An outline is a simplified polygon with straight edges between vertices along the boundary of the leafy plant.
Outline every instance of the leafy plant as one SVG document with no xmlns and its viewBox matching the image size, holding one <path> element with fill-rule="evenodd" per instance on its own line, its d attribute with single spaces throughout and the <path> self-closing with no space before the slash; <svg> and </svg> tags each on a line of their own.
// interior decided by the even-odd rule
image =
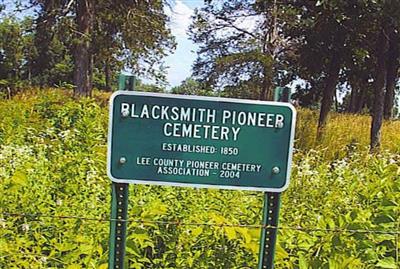
<svg viewBox="0 0 400 269">
<path fill-rule="evenodd" d="M 106 174 L 107 95 L 98 92 L 93 99 L 74 100 L 71 91 L 58 90 L 27 91 L 11 99 L 0 101 L 0 179 L 0 268 L 107 268 L 111 183 Z M 332 138 L 325 141 L 326 149 L 313 149 L 312 137 L 306 132 L 316 118 L 312 111 L 300 110 L 297 141 L 290 187 L 283 195 L 275 268 L 398 268 L 398 242 L 400 219 L 400 172 L 398 146 L 394 142 L 398 137 L 396 125 L 387 123 L 383 132 L 393 140 L 385 144 L 391 150 L 376 156 L 369 155 L 362 138 L 364 134 L 358 133 L 360 139 L 356 146 L 346 145 L 352 138 L 346 134 L 349 124 L 353 122 L 353 130 L 361 130 L 368 118 L 336 116 L 332 119 L 333 132 L 340 137 L 339 142 Z M 261 223 L 262 193 L 234 191 L 130 185 L 129 218 L 126 259 L 129 268 L 257 268 L 260 228 L 235 226 L 239 224 L 252 225 Z"/>
</svg>

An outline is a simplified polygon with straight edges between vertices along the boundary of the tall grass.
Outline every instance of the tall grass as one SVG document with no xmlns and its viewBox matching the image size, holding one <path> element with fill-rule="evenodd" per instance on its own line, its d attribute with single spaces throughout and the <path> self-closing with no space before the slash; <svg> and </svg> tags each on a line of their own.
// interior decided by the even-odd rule
<svg viewBox="0 0 400 269">
<path fill-rule="evenodd" d="M 318 117 L 318 111 L 306 109 L 299 109 L 296 130 L 295 148 L 301 150 L 315 150 L 322 151 L 324 156 L 329 159 L 344 157 L 344 154 L 350 150 L 362 149 L 369 147 L 370 137 L 370 131 L 371 117 L 367 115 L 358 115 L 339 113 L 331 113 L 323 136 L 320 142 L 316 140 Z M 385 121 L 382 128 L 382 150 L 396 153 L 400 152 L 400 120 L 394 121 Z"/>
</svg>

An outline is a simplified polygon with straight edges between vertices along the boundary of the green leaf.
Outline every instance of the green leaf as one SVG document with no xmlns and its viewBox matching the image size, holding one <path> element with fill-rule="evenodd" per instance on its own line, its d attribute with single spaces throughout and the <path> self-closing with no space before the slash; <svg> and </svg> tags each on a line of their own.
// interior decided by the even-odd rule
<svg viewBox="0 0 400 269">
<path fill-rule="evenodd" d="M 237 231 L 241 234 L 244 239 L 246 244 L 250 244 L 252 240 L 251 234 L 249 233 L 248 229 L 244 228 L 243 228 L 239 227 L 241 228 L 236 228 L 236 232 Z"/>
<path fill-rule="evenodd" d="M 289 257 L 289 255 L 285 249 L 279 244 L 276 244 L 276 257 L 279 259 L 285 259 Z"/>
<path fill-rule="evenodd" d="M 303 254 L 299 254 L 299 269 L 308 269 L 308 264 L 306 260 L 306 259 Z"/>
<path fill-rule="evenodd" d="M 378 267 L 389 269 L 396 269 L 398 268 L 395 261 L 393 257 L 387 257 L 379 261 L 376 265 Z"/>
<path fill-rule="evenodd" d="M 20 171 L 16 171 L 12 177 L 11 180 L 14 184 L 22 186 L 26 186 L 27 184 L 27 175 Z"/>
<path fill-rule="evenodd" d="M 236 231 L 234 227 L 226 227 L 224 228 L 225 234 L 226 234 L 228 239 L 231 240 L 237 239 L 236 238 Z"/>
<path fill-rule="evenodd" d="M 195 237 L 199 236 L 203 231 L 203 228 L 199 226 L 199 227 L 196 228 L 192 230 L 192 236 Z"/>
<path fill-rule="evenodd" d="M 66 267 L 68 269 L 81 269 L 82 267 L 76 264 L 72 264 Z"/>
</svg>

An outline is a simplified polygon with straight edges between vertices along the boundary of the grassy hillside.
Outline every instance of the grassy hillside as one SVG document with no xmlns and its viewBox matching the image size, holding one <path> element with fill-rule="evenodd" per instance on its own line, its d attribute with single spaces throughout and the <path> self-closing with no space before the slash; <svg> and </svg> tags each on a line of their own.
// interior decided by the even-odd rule
<svg viewBox="0 0 400 269">
<path fill-rule="evenodd" d="M 107 94 L 97 93 L 93 99 L 73 100 L 68 92 L 48 90 L 40 93 L 30 92 L 0 103 L 0 268 L 106 268 L 107 259 L 110 200 L 110 181 L 105 174 L 107 117 Z M 300 110 L 297 128 L 295 154 L 290 188 L 283 195 L 276 261 L 276 268 L 399 268 L 400 184 L 400 122 L 385 123 L 383 131 L 383 152 L 375 157 L 368 154 L 369 116 L 333 115 L 323 142 L 317 146 L 314 138 L 317 113 L 307 110 Z M 127 254 L 130 268 L 256 268 L 260 228 L 239 226 L 259 224 L 261 219 L 262 193 L 150 186 L 130 186 L 129 232 Z M 172 224 L 179 221 L 181 225 Z"/>
</svg>

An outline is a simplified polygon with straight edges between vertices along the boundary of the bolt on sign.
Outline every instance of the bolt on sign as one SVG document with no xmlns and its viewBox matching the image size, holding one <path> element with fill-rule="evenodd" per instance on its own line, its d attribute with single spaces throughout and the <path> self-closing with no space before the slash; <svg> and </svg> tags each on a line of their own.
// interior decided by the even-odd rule
<svg viewBox="0 0 400 269">
<path fill-rule="evenodd" d="M 281 192 L 288 188 L 293 144 L 296 113 L 292 105 L 285 103 L 206 97 L 202 97 L 122 91 L 117 91 L 112 96 L 110 102 L 110 123 L 108 143 L 108 174 L 112 181 L 120 183 L 149 184 L 249 190 L 269 192 Z"/>
</svg>

